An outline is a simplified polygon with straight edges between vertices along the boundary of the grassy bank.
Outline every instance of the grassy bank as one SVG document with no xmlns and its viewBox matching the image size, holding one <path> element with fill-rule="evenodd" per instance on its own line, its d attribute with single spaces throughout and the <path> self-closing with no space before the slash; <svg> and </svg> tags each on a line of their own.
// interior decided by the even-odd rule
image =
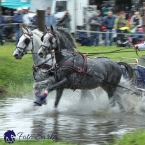
<svg viewBox="0 0 145 145">
<path fill-rule="evenodd" d="M 16 60 L 12 55 L 15 48 L 15 47 L 14 43 L 7 43 L 3 46 L 0 45 L 0 91 L 5 93 L 6 88 L 8 88 L 8 93 L 12 93 L 11 94 L 17 90 L 17 91 L 21 89 L 23 87 L 21 86 L 26 87 L 25 84 L 29 84 L 32 83 L 33 80 L 32 75 L 32 59 L 31 55 L 27 55 L 21 60 Z M 32 91 L 32 86 L 31 89 Z M 28 91 L 30 90 L 29 88 Z"/>
<path fill-rule="evenodd" d="M 7 43 L 3 46 L 0 45 L 0 93 L 4 92 L 5 95 L 7 89 L 7 92 L 12 95 L 12 94 L 16 94 L 17 91 L 18 93 L 18 95 L 21 90 L 25 91 L 24 90 L 28 92 L 32 90 L 33 77 L 32 74 L 32 66 L 33 64 L 31 55 L 25 55 L 22 60 L 16 60 L 12 55 L 15 48 L 15 47 L 14 43 Z M 105 47 L 103 46 L 93 47 L 79 46 L 77 50 L 83 53 L 86 52 L 100 52 L 113 51 L 117 49 L 122 49 L 115 46 L 110 47 L 110 46 Z M 125 49 L 127 50 L 131 50 L 134 52 L 125 53 L 127 52 L 121 53 L 117 53 L 105 54 L 97 55 L 95 56 L 102 57 L 108 57 L 113 60 L 119 61 L 121 57 L 137 57 L 135 52 L 134 49 Z M 142 52 L 139 52 L 140 56 Z"/>
<path fill-rule="evenodd" d="M 24 141 L 20 141 L 16 140 L 13 144 L 14 145 L 35 145 L 33 144 L 38 145 L 77 145 L 75 144 L 67 143 L 61 142 L 63 143 L 59 142 L 55 142 L 51 140 L 44 140 L 43 142 L 39 141 L 35 141 L 37 140 L 33 141 L 34 140 L 29 141 L 28 140 Z M 5 141 L 1 139 L 0 141 L 0 145 L 8 145 L 8 143 L 4 142 Z"/>
<path fill-rule="evenodd" d="M 113 143 L 109 144 L 106 145 L 145 145 L 145 130 L 137 130 L 132 133 L 128 133 L 124 135 L 119 139 L 115 139 Z"/>
</svg>

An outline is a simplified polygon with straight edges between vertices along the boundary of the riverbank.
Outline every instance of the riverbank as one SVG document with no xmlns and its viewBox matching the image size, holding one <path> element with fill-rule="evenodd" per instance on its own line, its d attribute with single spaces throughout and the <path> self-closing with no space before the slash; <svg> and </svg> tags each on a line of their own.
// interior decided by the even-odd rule
<svg viewBox="0 0 145 145">
<path fill-rule="evenodd" d="M 29 53 L 29 55 L 25 55 L 22 60 L 16 60 L 12 55 L 14 51 L 15 47 L 14 43 L 5 43 L 5 45 L 4 46 L 0 46 L 0 93 L 4 95 L 1 96 L 3 96 L 6 94 L 8 94 L 8 96 L 18 95 L 18 97 L 23 90 L 23 93 L 32 92 L 33 77 L 32 72 L 32 67 L 33 63 L 32 61 L 32 57 Z M 117 49 L 122 49 L 115 46 L 109 46 L 105 47 L 103 46 L 93 47 L 79 46 L 77 50 L 83 53 L 90 53 L 95 52 L 99 53 L 102 52 L 113 51 Z M 113 60 L 118 61 L 119 61 L 121 57 L 137 57 L 135 52 L 134 49 L 130 48 L 131 49 L 126 49 L 124 50 L 128 50 L 133 52 L 125 53 L 127 52 L 119 53 L 114 53 L 108 54 L 94 55 L 90 57 L 107 57 Z"/>
<path fill-rule="evenodd" d="M 128 133 L 124 134 L 121 138 L 117 139 L 114 139 L 114 142 L 112 143 L 107 144 L 109 143 L 105 143 L 108 145 L 144 145 L 145 143 L 145 130 L 137 130 L 132 133 Z"/>
</svg>

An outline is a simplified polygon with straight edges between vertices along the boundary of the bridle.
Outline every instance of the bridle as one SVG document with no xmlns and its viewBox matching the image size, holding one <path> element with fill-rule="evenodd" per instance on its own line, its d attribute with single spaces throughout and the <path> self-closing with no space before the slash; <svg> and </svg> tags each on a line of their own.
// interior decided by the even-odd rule
<svg viewBox="0 0 145 145">
<path fill-rule="evenodd" d="M 50 75 L 50 76 L 55 74 L 55 67 L 54 58 L 55 58 L 53 54 L 51 52 L 51 58 L 50 58 L 43 62 L 39 64 L 35 65 L 33 65 L 32 69 L 33 67 L 33 74 L 34 80 L 37 80 L 35 76 L 35 74 L 39 69 L 41 73 L 46 74 L 46 73 Z M 50 65 L 46 63 L 49 61 L 52 60 L 52 64 Z M 46 71 L 43 71 L 44 70 Z"/>
<path fill-rule="evenodd" d="M 24 36 L 25 34 L 29 36 L 31 38 L 27 38 L 25 35 L 26 39 L 24 41 L 25 45 L 24 49 L 23 47 L 16 46 L 16 49 L 14 50 L 18 50 L 18 51 L 22 56 L 26 54 L 27 54 L 26 50 L 28 46 L 30 43 L 31 41 L 32 43 L 32 48 L 31 52 L 34 48 L 33 38 L 33 34 L 25 33 L 24 32 Z M 21 37 L 20 35 L 20 37 L 19 40 Z"/>
<path fill-rule="evenodd" d="M 57 46 L 59 42 L 59 40 L 55 34 L 56 33 L 50 32 L 49 32 L 51 35 L 48 40 L 48 41 L 50 44 L 50 46 L 47 46 L 42 44 L 41 46 L 44 52 L 47 52 L 48 49 L 49 51 L 50 47 L 52 52 L 52 48 L 56 47 L 54 45 L 54 42 Z M 47 32 L 45 33 L 44 34 L 41 38 L 42 43 L 43 41 L 43 39 Z"/>
</svg>

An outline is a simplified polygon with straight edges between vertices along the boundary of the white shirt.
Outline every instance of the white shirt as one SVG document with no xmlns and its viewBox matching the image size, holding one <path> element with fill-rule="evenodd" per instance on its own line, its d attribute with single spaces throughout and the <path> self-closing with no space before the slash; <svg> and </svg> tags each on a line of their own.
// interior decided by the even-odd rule
<svg viewBox="0 0 145 145">
<path fill-rule="evenodd" d="M 30 18 L 28 13 L 27 13 L 23 15 L 23 22 L 27 24 L 26 25 L 32 24 L 31 23 Z"/>
<path fill-rule="evenodd" d="M 136 45 L 138 46 L 138 49 L 145 49 L 145 42 L 144 42 L 141 44 Z"/>
</svg>

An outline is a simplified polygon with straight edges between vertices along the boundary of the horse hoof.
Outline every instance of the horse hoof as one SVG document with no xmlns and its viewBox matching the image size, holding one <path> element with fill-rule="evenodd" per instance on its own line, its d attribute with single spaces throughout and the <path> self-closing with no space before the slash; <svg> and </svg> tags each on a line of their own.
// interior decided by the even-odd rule
<svg viewBox="0 0 145 145">
<path fill-rule="evenodd" d="M 56 108 L 54 108 L 53 111 L 54 113 L 58 113 L 58 109 Z"/>
<path fill-rule="evenodd" d="M 33 102 L 38 106 L 42 106 L 42 104 L 45 104 L 46 106 L 47 102 L 46 99 L 47 98 L 43 99 L 39 97 L 36 101 Z"/>
<path fill-rule="evenodd" d="M 125 109 L 121 109 L 121 112 L 124 113 L 127 111 Z"/>
</svg>

